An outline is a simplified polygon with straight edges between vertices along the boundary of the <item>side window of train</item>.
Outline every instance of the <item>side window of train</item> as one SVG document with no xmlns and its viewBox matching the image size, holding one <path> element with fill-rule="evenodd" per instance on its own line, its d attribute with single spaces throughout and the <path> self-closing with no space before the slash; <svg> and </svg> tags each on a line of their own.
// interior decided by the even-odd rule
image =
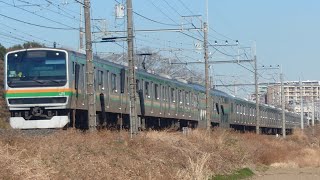
<svg viewBox="0 0 320 180">
<path fill-rule="evenodd" d="M 85 83 L 86 81 L 86 75 L 85 70 L 85 66 L 83 63 L 81 66 L 81 72 L 83 75 L 83 84 L 82 82 L 83 89 L 86 89 Z"/>
<path fill-rule="evenodd" d="M 158 84 L 154 84 L 154 96 L 155 100 L 159 100 L 159 85 Z"/>
<path fill-rule="evenodd" d="M 171 88 L 170 93 L 171 98 L 171 102 L 175 103 L 175 89 L 173 88 Z"/>
<path fill-rule="evenodd" d="M 222 115 L 225 115 L 224 108 L 224 106 L 222 105 L 220 106 L 221 108 Z"/>
<path fill-rule="evenodd" d="M 171 88 L 169 85 L 167 88 L 167 98 L 169 103 L 172 101 L 171 96 Z"/>
<path fill-rule="evenodd" d="M 180 90 L 178 90 L 178 103 L 181 104 L 182 104 L 182 91 Z"/>
<path fill-rule="evenodd" d="M 219 104 L 217 103 L 216 102 L 215 106 L 218 114 L 220 114 L 219 108 Z"/>
<path fill-rule="evenodd" d="M 104 84 L 103 77 L 103 71 L 99 70 L 98 71 L 98 85 L 102 87 L 103 87 L 103 82 Z"/>
<path fill-rule="evenodd" d="M 136 79 L 136 91 L 139 91 L 140 89 L 140 83 L 139 79 Z"/>
<path fill-rule="evenodd" d="M 150 94 L 149 90 L 150 92 L 149 84 L 150 86 L 149 82 L 145 81 L 145 87 L 144 85 L 145 89 L 144 88 L 145 92 L 145 96 L 148 98 L 150 98 Z"/>
<path fill-rule="evenodd" d="M 166 86 L 165 85 L 161 85 L 162 92 L 161 90 L 162 97 L 161 95 L 161 97 L 163 101 L 166 101 L 166 96 L 167 98 L 166 93 Z"/>
<path fill-rule="evenodd" d="M 75 89 L 79 89 L 79 79 L 80 75 L 79 77 L 80 71 L 80 65 L 76 63 L 73 65 L 75 66 L 74 69 L 75 67 L 74 72 L 75 70 L 74 74 L 75 76 L 74 78 L 75 82 L 74 80 L 75 84 Z"/>
<path fill-rule="evenodd" d="M 113 92 L 117 93 L 117 81 L 116 76 L 117 78 L 116 74 L 112 73 L 111 76 L 111 88 Z"/>
<path fill-rule="evenodd" d="M 185 92 L 185 102 L 188 107 L 190 103 L 190 93 L 189 92 Z"/>
<path fill-rule="evenodd" d="M 74 76 L 75 72 L 75 63 L 76 62 L 72 61 L 72 73 Z"/>
<path fill-rule="evenodd" d="M 231 108 L 230 106 L 231 112 L 232 114 L 234 112 L 233 107 L 233 103 L 231 103 Z"/>
</svg>

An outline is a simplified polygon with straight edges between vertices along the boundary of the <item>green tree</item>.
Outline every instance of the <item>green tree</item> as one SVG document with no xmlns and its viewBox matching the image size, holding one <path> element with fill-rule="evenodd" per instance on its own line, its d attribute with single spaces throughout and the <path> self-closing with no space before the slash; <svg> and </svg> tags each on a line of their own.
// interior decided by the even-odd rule
<svg viewBox="0 0 320 180">
<path fill-rule="evenodd" d="M 46 47 L 42 44 L 37 42 L 27 42 L 25 43 L 21 45 L 22 44 L 15 45 L 13 46 L 8 48 L 7 50 L 10 51 L 22 49 L 35 48 L 42 47 Z"/>
<path fill-rule="evenodd" d="M 3 60 L 4 60 L 4 57 L 7 51 L 5 47 L 4 46 L 0 44 L 0 59 Z"/>
</svg>

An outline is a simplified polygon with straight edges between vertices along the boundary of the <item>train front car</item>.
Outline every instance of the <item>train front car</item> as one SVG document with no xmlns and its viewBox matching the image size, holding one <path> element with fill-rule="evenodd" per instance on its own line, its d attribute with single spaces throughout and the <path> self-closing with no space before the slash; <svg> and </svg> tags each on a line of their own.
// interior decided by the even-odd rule
<svg viewBox="0 0 320 180">
<path fill-rule="evenodd" d="M 6 91 L 5 96 L 8 107 L 11 115 L 10 120 L 10 124 L 12 128 L 21 129 L 50 128 L 61 128 L 67 125 L 69 121 L 68 112 L 68 103 L 73 91 L 69 88 L 68 77 L 68 53 L 64 50 L 44 48 L 38 48 L 36 49 L 27 49 L 15 51 L 7 53 L 5 59 L 5 77 L 4 86 Z"/>
</svg>

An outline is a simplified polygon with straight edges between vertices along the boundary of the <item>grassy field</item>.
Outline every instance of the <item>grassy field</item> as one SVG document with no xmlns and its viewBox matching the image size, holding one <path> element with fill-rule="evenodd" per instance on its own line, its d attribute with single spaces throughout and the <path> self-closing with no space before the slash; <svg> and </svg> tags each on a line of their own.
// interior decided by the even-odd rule
<svg viewBox="0 0 320 180">
<path fill-rule="evenodd" d="M 317 128 L 314 135 L 309 130 L 307 134 L 298 131 L 284 139 L 268 136 L 249 134 L 241 134 L 223 129 L 215 129 L 209 133 L 197 130 L 192 131 L 187 135 L 177 132 L 173 133 L 165 132 L 143 132 L 133 139 L 129 139 L 128 132 L 118 132 L 102 131 L 95 133 L 87 133 L 71 130 L 63 130 L 43 135 L 26 132 L 7 130 L 0 131 L 0 174 L 3 179 L 108 179 L 216 179 L 225 174 L 240 174 L 240 178 L 248 173 L 246 168 L 257 170 L 270 166 L 319 167 L 320 163 L 320 145 L 319 136 L 320 128 Z M 245 170 L 242 174 L 241 168 Z"/>
</svg>

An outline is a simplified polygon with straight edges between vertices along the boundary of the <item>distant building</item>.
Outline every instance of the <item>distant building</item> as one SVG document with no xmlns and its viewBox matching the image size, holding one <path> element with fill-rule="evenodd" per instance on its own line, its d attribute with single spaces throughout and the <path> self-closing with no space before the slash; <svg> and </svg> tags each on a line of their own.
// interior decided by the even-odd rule
<svg viewBox="0 0 320 180">
<path fill-rule="evenodd" d="M 285 103 L 286 109 L 299 113 L 301 112 L 301 99 L 300 94 L 302 91 L 303 107 L 303 113 L 311 118 L 313 106 L 312 102 L 314 101 L 316 105 L 318 104 L 320 97 L 320 81 L 302 81 L 300 86 L 300 81 L 286 81 L 288 82 L 284 82 L 284 87 Z M 281 107 L 281 86 L 280 82 L 275 84 L 271 85 L 268 86 L 267 91 L 267 104 L 270 104 L 279 107 Z M 318 112 L 317 108 L 315 112 Z M 318 114 L 315 115 L 318 116 Z"/>
</svg>

